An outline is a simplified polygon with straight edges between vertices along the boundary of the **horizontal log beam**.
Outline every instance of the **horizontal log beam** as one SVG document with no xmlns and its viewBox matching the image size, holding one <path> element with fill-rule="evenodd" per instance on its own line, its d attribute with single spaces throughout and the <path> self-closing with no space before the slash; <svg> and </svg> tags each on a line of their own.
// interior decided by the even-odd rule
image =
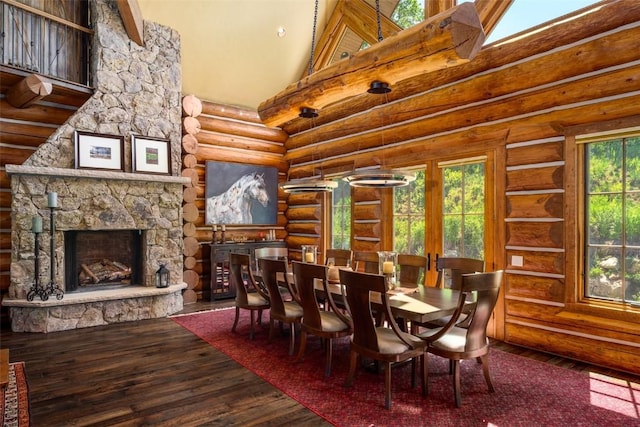
<svg viewBox="0 0 640 427">
<path fill-rule="evenodd" d="M 6 97 L 9 104 L 17 108 L 27 108 L 36 102 L 50 95 L 53 90 L 53 85 L 49 80 L 36 74 L 31 74 L 7 90 Z"/>
<path fill-rule="evenodd" d="M 340 61 L 315 73 L 288 87 L 274 97 L 259 104 L 258 113 L 267 126 L 279 126 L 297 117 L 302 107 L 318 109 L 335 102 L 367 92 L 371 83 L 375 81 L 381 81 L 392 85 L 400 81 L 437 70 L 463 64 L 474 58 L 479 51 L 484 41 L 484 33 L 474 5 L 470 3 L 465 3 L 394 35 L 364 50 L 357 52 L 347 60 Z"/>
<path fill-rule="evenodd" d="M 280 129 L 267 127 L 263 125 L 246 122 L 245 123 L 202 114 L 198 118 L 201 130 L 205 130 L 227 134 L 258 139 L 280 143 L 284 143 L 287 139 L 288 135 Z"/>
</svg>

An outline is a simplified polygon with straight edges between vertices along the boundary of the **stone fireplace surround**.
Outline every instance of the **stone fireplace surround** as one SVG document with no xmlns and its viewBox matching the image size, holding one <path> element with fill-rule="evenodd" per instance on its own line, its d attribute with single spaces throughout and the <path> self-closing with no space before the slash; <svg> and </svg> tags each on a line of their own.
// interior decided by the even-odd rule
<svg viewBox="0 0 640 427">
<path fill-rule="evenodd" d="M 3 300 L 3 305 L 8 306 L 13 330 L 17 332 L 49 332 L 167 316 L 183 308 L 182 291 L 187 286 L 182 281 L 182 227 L 181 206 L 183 185 L 189 182 L 188 178 L 102 171 L 7 165 L 7 172 L 12 178 L 12 208 L 13 212 L 11 282 L 8 299 Z M 113 230 L 138 229 L 145 230 L 143 283 L 112 289 L 99 289 L 88 292 L 66 293 L 60 301 L 53 296 L 44 302 L 37 295 L 32 302 L 25 298 L 34 281 L 34 234 L 30 231 L 32 216 L 39 215 L 43 218 L 44 232 L 40 237 L 40 283 L 48 283 L 50 271 L 49 242 L 48 235 L 50 227 L 47 193 L 53 191 L 58 192 L 59 207 L 55 212 L 55 248 L 56 282 L 64 290 L 64 231 L 69 230 Z M 161 262 L 171 271 L 171 285 L 167 288 L 155 288 L 154 275 Z"/>
</svg>

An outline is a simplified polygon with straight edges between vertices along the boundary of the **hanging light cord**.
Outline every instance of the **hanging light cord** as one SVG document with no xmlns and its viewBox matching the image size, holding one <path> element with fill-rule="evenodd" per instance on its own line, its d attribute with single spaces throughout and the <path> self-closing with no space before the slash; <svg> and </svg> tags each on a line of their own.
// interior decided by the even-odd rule
<svg viewBox="0 0 640 427">
<path fill-rule="evenodd" d="M 310 76 L 313 72 L 313 62 L 314 56 L 316 31 L 317 23 L 319 0 L 315 0 L 315 6 L 313 26 L 312 38 L 310 58 L 309 61 L 308 73 Z"/>
<path fill-rule="evenodd" d="M 383 39 L 382 31 L 381 18 L 380 5 L 379 0 L 376 0 L 376 6 L 377 24 L 378 38 L 378 42 L 381 42 Z"/>
</svg>

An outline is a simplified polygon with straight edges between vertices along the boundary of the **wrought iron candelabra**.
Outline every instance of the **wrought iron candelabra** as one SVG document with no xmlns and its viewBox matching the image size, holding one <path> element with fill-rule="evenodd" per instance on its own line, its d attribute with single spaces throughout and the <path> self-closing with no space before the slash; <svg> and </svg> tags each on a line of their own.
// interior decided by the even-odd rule
<svg viewBox="0 0 640 427">
<path fill-rule="evenodd" d="M 48 207 L 50 211 L 50 281 L 47 285 L 41 286 L 39 279 L 39 235 L 42 231 L 42 221 L 39 216 L 33 218 L 32 231 L 35 237 L 35 244 L 34 271 L 35 277 L 33 285 L 27 294 L 27 300 L 32 302 L 37 294 L 43 301 L 47 301 L 50 295 L 55 295 L 57 300 L 61 300 L 64 296 L 64 291 L 55 283 L 55 209 L 57 206 L 57 194 L 51 191 L 48 195 Z"/>
</svg>

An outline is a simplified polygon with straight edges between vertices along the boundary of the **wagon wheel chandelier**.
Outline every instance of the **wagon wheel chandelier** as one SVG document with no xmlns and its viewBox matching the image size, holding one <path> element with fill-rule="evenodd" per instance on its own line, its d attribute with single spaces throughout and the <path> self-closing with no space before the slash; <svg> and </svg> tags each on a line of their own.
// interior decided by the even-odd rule
<svg viewBox="0 0 640 427">
<path fill-rule="evenodd" d="M 338 182 L 328 180 L 321 179 L 313 179 L 305 178 L 289 180 L 279 185 L 285 193 L 303 193 L 326 192 L 331 192 L 338 186 Z M 308 72 L 309 76 L 313 71 L 313 61 L 314 53 L 318 11 L 319 0 L 315 0 L 315 5 L 313 27 L 311 49 Z M 313 119 L 318 116 L 318 110 L 307 107 L 301 107 L 299 117 Z"/>
</svg>

